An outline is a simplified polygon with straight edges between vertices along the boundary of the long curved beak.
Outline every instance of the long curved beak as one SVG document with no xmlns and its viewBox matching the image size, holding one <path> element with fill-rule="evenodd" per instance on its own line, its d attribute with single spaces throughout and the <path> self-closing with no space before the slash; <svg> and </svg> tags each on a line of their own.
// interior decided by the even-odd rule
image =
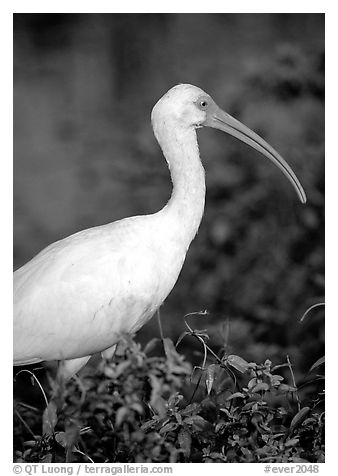
<svg viewBox="0 0 338 476">
<path fill-rule="evenodd" d="M 291 168 L 279 153 L 257 134 L 227 113 L 222 110 L 214 103 L 214 107 L 207 116 L 207 118 L 203 125 L 221 130 L 235 137 L 244 142 L 271 160 L 284 174 L 290 181 L 295 189 L 302 203 L 306 203 L 307 200 L 305 192 L 297 177 Z"/>
</svg>

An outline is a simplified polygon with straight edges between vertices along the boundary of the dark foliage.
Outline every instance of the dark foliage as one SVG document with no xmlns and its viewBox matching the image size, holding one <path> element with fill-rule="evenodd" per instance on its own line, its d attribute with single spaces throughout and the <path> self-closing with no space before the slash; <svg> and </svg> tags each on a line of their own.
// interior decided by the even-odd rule
<svg viewBox="0 0 338 476">
<path fill-rule="evenodd" d="M 217 356 L 206 343 L 208 337 L 205 331 L 192 330 L 189 325 L 187 334 L 200 342 L 204 355 L 202 366 L 194 368 L 177 350 L 169 338 L 163 340 L 164 357 L 157 355 L 158 339 L 153 339 L 143 348 L 130 338 L 122 341 L 113 360 L 101 362 L 96 371 L 92 369 L 80 379 L 73 380 L 66 385 L 51 379 L 51 396 L 43 412 L 17 401 L 14 424 L 15 450 L 14 458 L 18 462 L 72 462 L 79 461 L 114 462 L 324 462 L 324 424 L 321 375 L 313 376 L 323 364 L 323 360 L 315 363 L 303 387 L 313 386 L 310 393 L 297 389 L 290 360 L 280 365 L 273 365 L 269 359 L 262 364 L 250 363 L 237 355 L 227 355 L 223 348 Z M 286 370 L 287 378 L 280 375 Z"/>
</svg>

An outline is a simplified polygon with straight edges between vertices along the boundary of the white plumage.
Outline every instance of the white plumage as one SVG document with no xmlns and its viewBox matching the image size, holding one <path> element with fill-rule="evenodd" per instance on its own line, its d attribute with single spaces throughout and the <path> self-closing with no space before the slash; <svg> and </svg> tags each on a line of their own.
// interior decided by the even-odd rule
<svg viewBox="0 0 338 476">
<path fill-rule="evenodd" d="M 152 121 L 154 132 L 169 165 L 173 186 L 172 196 L 166 206 L 155 214 L 128 218 L 82 231 L 50 245 L 14 273 L 14 365 L 35 363 L 45 360 L 64 360 L 63 374 L 68 377 L 81 368 L 94 353 L 106 351 L 109 355 L 122 333 L 136 332 L 153 315 L 174 287 L 184 262 L 187 250 L 198 229 L 204 211 L 205 189 L 204 170 L 200 160 L 195 129 L 204 125 L 220 129 L 241 139 L 275 162 L 290 179 L 302 201 L 306 200 L 304 191 L 293 172 L 279 154 L 257 135 L 217 107 L 209 95 L 193 85 L 178 85 L 168 91 L 153 108 Z"/>
</svg>

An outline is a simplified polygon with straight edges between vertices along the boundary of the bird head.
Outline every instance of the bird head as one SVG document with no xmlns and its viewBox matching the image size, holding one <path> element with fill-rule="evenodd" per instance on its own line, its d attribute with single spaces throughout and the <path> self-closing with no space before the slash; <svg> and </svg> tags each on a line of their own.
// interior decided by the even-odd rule
<svg viewBox="0 0 338 476">
<path fill-rule="evenodd" d="M 270 160 L 281 170 L 291 183 L 296 191 L 302 203 L 306 203 L 306 195 L 304 190 L 294 172 L 281 155 L 261 137 L 239 121 L 221 109 L 217 105 L 211 97 L 201 89 L 189 84 L 179 84 L 170 89 L 155 105 L 152 112 L 152 122 L 156 135 L 156 125 L 162 124 L 162 126 L 169 127 L 175 126 L 182 130 L 187 129 L 196 129 L 204 126 L 218 129 L 233 136 L 252 147 Z"/>
</svg>

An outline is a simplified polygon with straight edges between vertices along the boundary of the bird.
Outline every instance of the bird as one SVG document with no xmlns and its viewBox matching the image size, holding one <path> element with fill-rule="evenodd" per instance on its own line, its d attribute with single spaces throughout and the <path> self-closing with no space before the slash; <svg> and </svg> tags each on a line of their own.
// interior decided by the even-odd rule
<svg viewBox="0 0 338 476">
<path fill-rule="evenodd" d="M 198 87 L 188 84 L 178 84 L 163 95 L 152 109 L 151 120 L 153 131 L 169 168 L 172 184 L 172 192 L 169 200 L 163 208 L 156 213 L 130 217 L 80 231 L 49 245 L 14 273 L 14 366 L 57 360 L 62 363 L 62 377 L 68 379 L 75 375 L 95 353 L 101 353 L 104 358 L 111 357 L 122 335 L 135 333 L 156 313 L 174 287 L 183 266 L 188 248 L 196 235 L 203 216 L 206 190 L 204 168 L 200 158 L 196 130 L 202 127 L 215 128 L 233 136 L 255 149 L 274 163 L 290 181 L 302 203 L 306 203 L 306 194 L 297 177 L 282 156 L 257 134 L 217 106 L 211 96 Z"/>
</svg>

